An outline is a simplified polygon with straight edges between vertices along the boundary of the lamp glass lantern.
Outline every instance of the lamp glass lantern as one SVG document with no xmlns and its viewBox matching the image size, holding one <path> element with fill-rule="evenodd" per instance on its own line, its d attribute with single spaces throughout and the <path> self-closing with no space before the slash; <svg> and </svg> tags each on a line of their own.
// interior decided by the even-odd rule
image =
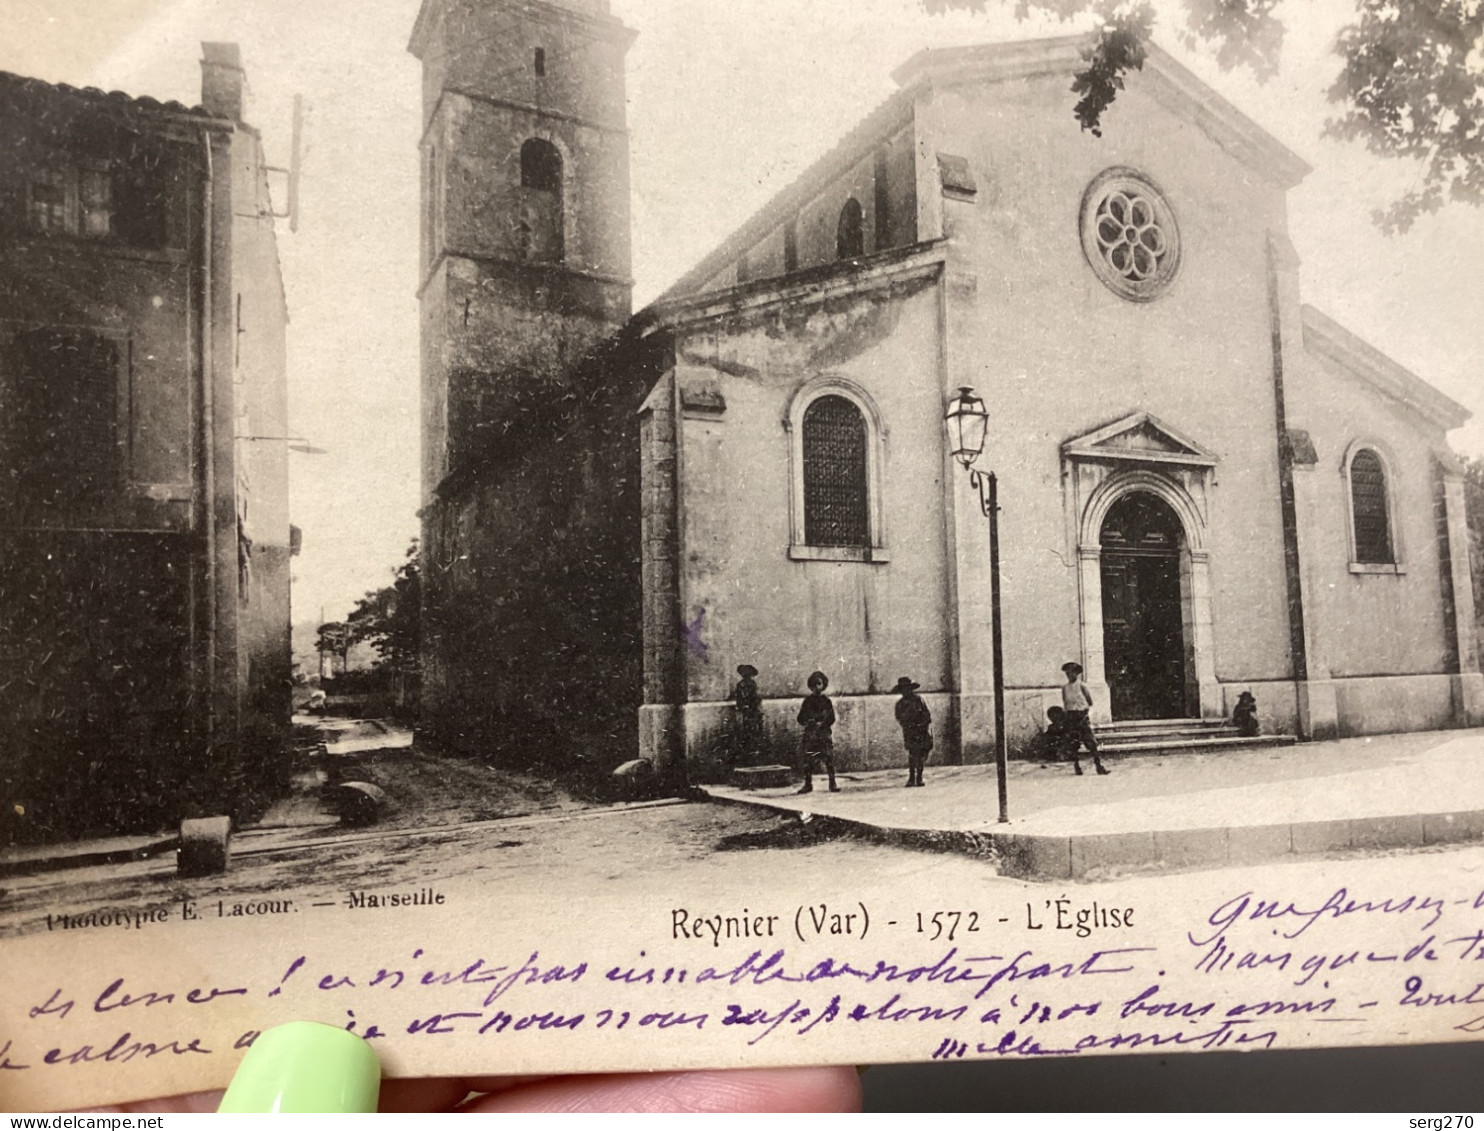
<svg viewBox="0 0 1484 1131">
<path fill-rule="evenodd" d="M 976 395 L 971 387 L 965 386 L 960 388 L 959 393 L 949 404 L 945 418 L 952 455 L 960 462 L 965 469 L 969 468 L 983 451 L 986 436 L 988 415 L 984 400 Z"/>
</svg>

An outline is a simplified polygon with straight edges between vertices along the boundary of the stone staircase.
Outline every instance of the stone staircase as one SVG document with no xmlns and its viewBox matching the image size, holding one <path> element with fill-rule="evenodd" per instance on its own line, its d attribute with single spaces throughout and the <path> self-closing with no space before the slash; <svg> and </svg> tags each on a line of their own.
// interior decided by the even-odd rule
<svg viewBox="0 0 1484 1131">
<path fill-rule="evenodd" d="M 1253 737 L 1241 737 L 1228 720 L 1186 718 L 1116 722 L 1095 727 L 1095 732 L 1101 751 L 1111 754 L 1138 754 L 1184 752 L 1216 752 L 1226 749 L 1247 749 L 1256 747 L 1293 745 L 1296 741 L 1295 736 L 1283 734 L 1263 734 Z"/>
</svg>

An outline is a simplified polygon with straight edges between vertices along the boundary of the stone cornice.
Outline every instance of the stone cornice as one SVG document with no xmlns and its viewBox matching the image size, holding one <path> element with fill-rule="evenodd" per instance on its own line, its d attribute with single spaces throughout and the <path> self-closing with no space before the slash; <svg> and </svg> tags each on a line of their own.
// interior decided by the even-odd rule
<svg viewBox="0 0 1484 1131">
<path fill-rule="evenodd" d="M 1304 346 L 1307 351 L 1330 361 L 1365 381 L 1374 389 L 1391 400 L 1413 411 L 1444 431 L 1460 427 L 1472 417 L 1471 412 L 1418 376 L 1386 356 L 1315 308 L 1306 304 L 1302 308 Z"/>
<path fill-rule="evenodd" d="M 644 334 L 690 326 L 719 318 L 730 317 L 779 306 L 808 306 L 844 294 L 875 290 L 907 278 L 941 274 L 945 260 L 943 241 L 886 250 L 886 251 L 772 278 L 690 296 L 656 301 L 635 316 L 634 322 Z"/>
</svg>

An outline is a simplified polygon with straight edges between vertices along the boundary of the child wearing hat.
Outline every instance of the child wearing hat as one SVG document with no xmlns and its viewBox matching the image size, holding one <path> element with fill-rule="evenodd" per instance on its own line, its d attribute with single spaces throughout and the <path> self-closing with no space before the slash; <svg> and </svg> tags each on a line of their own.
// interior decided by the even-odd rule
<svg viewBox="0 0 1484 1131">
<path fill-rule="evenodd" d="M 923 767 L 934 743 L 930 733 L 931 714 L 923 700 L 916 693 L 920 685 L 906 676 L 901 676 L 894 691 L 902 696 L 895 707 L 895 716 L 902 729 L 904 743 L 908 758 L 909 776 L 906 787 L 923 787 Z"/>
<path fill-rule="evenodd" d="M 1254 696 L 1248 689 L 1240 694 L 1232 715 L 1232 723 L 1237 729 L 1240 737 L 1256 737 L 1260 732 L 1260 726 L 1257 715 L 1257 704 Z"/>
<path fill-rule="evenodd" d="M 1076 775 L 1081 776 L 1083 771 L 1077 757 L 1080 747 L 1084 745 L 1091 754 L 1098 774 L 1105 775 L 1110 772 L 1101 762 L 1096 741 L 1089 720 L 1089 714 L 1093 701 L 1092 694 L 1081 678 L 1083 670 L 1080 664 L 1069 662 L 1061 666 L 1068 679 L 1062 689 L 1064 716 L 1064 743 L 1066 752 L 1071 755 Z"/>
<path fill-rule="evenodd" d="M 837 792 L 839 788 L 836 782 L 833 760 L 832 728 L 836 720 L 832 703 L 824 693 L 828 685 L 828 678 L 822 671 L 815 671 L 808 678 L 809 695 L 803 700 L 797 719 L 803 730 L 801 749 L 803 765 L 804 783 L 798 793 L 813 792 L 812 777 L 813 763 L 816 758 L 823 760 L 828 776 L 828 787 L 831 792 Z"/>
<path fill-rule="evenodd" d="M 743 663 L 736 668 L 740 678 L 731 695 L 736 708 L 735 721 L 736 755 L 738 760 L 744 760 L 757 754 L 761 748 L 763 733 L 762 701 L 756 681 L 758 670 L 752 665 Z"/>
</svg>

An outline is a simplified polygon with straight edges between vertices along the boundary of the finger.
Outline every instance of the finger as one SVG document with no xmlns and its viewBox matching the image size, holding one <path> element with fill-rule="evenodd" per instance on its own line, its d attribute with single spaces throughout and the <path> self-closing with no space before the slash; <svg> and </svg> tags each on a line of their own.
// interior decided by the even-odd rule
<svg viewBox="0 0 1484 1131">
<path fill-rule="evenodd" d="M 505 1090 L 497 1094 L 478 1098 L 459 1109 L 474 1112 L 730 1112 L 738 1113 L 789 1112 L 851 1112 L 860 1111 L 860 1078 L 854 1068 L 812 1068 L 641 1074 L 554 1078 Z"/>
<path fill-rule="evenodd" d="M 483 1093 L 495 1093 L 538 1082 L 549 1080 L 555 1078 L 550 1074 L 531 1074 L 525 1075 L 470 1077 L 462 1079 L 471 1092 Z"/>
<path fill-rule="evenodd" d="M 436 1112 L 452 1110 L 467 1098 L 473 1090 L 463 1080 L 456 1078 L 416 1078 L 399 1080 L 383 1080 L 377 1109 L 383 1113 Z"/>
<path fill-rule="evenodd" d="M 378 1109 L 383 1112 L 400 1112 L 445 1111 L 454 1108 L 470 1096 L 495 1093 L 549 1079 L 546 1075 L 514 1075 L 499 1077 L 441 1078 L 421 1078 L 383 1081 Z M 79 1112 L 104 1113 L 213 1113 L 221 1102 L 221 1090 L 138 1101 L 126 1104 L 83 1108 Z"/>
<path fill-rule="evenodd" d="M 158 1098 L 117 1105 L 78 1109 L 83 1112 L 114 1113 L 212 1113 L 216 1111 L 223 1093 L 219 1091 L 193 1093 L 170 1097 Z"/>
</svg>

